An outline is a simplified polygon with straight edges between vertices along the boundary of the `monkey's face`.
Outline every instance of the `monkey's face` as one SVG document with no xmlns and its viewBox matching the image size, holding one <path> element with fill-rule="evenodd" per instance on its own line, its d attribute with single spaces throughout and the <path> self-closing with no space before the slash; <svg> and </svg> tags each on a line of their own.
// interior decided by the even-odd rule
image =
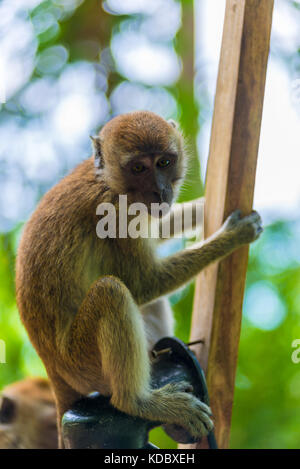
<svg viewBox="0 0 300 469">
<path fill-rule="evenodd" d="M 150 153 L 137 155 L 130 159 L 123 168 L 123 174 L 126 181 L 128 197 L 133 201 L 143 202 L 147 207 L 150 212 L 152 204 L 168 204 L 170 207 L 173 201 L 175 186 L 178 181 L 177 164 L 178 166 L 178 155 L 175 153 Z"/>
<path fill-rule="evenodd" d="M 103 156 L 103 174 L 109 186 L 119 194 L 126 194 L 128 198 L 128 204 L 137 202 L 141 202 L 146 206 L 149 213 L 153 214 L 152 204 L 164 204 L 164 214 L 167 210 L 167 204 L 169 208 L 177 196 L 185 171 L 185 158 L 182 137 L 176 128 L 173 122 L 168 122 L 151 112 L 139 111 L 115 117 L 102 130 L 100 135 L 101 141 L 101 152 Z"/>
</svg>

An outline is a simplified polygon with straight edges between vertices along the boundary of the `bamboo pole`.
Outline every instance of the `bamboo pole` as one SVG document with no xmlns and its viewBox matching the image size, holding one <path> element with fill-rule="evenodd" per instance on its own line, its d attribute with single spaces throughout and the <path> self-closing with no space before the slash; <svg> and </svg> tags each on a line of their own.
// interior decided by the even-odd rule
<svg viewBox="0 0 300 469">
<path fill-rule="evenodd" d="M 218 77 L 205 190 L 206 199 L 205 214 L 205 237 L 209 236 L 219 228 L 226 217 L 238 207 L 244 215 L 249 214 L 252 208 L 261 121 L 272 18 L 273 0 L 227 0 Z M 241 321 L 242 305 L 248 258 L 248 246 L 240 249 L 220 263 L 211 266 L 203 271 L 197 279 L 192 322 L 191 340 L 203 339 L 205 344 L 200 344 L 194 349 L 207 376 L 207 381 L 215 423 L 215 432 L 219 448 L 227 448 L 229 444 L 230 430 Z M 201 444 L 193 448 L 205 447 Z"/>
</svg>

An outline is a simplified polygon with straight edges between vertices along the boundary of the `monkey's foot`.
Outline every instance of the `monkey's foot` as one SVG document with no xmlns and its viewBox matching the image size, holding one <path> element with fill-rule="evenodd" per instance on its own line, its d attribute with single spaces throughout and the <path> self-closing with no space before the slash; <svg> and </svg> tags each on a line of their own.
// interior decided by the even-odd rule
<svg viewBox="0 0 300 469">
<path fill-rule="evenodd" d="M 175 430 L 177 426 L 178 432 L 183 427 L 191 436 L 197 440 L 205 436 L 212 431 L 214 427 L 212 419 L 211 420 L 212 414 L 210 407 L 196 397 L 191 393 L 193 389 L 190 383 L 182 381 L 180 382 L 170 383 L 159 389 L 153 391 L 153 400 L 156 404 L 158 410 L 160 408 L 161 421 L 169 425 L 171 424 Z"/>
</svg>

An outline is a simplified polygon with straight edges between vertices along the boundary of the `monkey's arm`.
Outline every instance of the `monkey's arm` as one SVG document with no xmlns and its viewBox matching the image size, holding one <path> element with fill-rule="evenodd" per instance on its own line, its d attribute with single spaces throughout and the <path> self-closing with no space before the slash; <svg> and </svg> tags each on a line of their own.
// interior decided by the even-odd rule
<svg viewBox="0 0 300 469">
<path fill-rule="evenodd" d="M 170 213 L 164 217 L 160 219 L 159 226 L 159 241 L 165 241 L 174 237 L 177 237 L 196 229 L 198 227 L 203 227 L 204 213 L 204 205 L 205 201 L 204 196 L 195 200 L 183 203 L 178 203 L 174 205 Z"/>
<path fill-rule="evenodd" d="M 143 291 L 136 296 L 136 301 L 140 304 L 147 303 L 159 297 L 170 293 L 191 280 L 204 268 L 211 263 L 220 259 L 231 253 L 236 249 L 257 239 L 262 231 L 260 216 L 256 212 L 252 212 L 251 215 L 241 218 L 238 210 L 227 219 L 219 231 L 202 243 L 194 245 L 190 248 L 164 259 L 160 260 L 155 270 L 148 279 L 147 285 L 143 285 Z"/>
</svg>

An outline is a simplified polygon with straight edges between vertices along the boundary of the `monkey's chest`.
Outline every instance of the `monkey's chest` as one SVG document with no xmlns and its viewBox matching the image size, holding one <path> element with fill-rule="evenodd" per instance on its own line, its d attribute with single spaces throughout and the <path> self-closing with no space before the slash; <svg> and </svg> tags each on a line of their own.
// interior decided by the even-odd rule
<svg viewBox="0 0 300 469">
<path fill-rule="evenodd" d="M 137 240 L 132 240 L 129 246 L 125 244 L 120 246 L 118 243 L 111 243 L 103 249 L 99 248 L 90 258 L 90 262 L 86 266 L 85 274 L 86 282 L 90 285 L 99 278 L 105 276 L 114 276 L 119 279 L 132 291 L 138 282 L 141 282 L 147 274 L 148 266 L 152 265 L 151 257 L 153 256 L 152 252 L 148 249 L 147 245 L 141 246 L 141 243 Z"/>
</svg>

